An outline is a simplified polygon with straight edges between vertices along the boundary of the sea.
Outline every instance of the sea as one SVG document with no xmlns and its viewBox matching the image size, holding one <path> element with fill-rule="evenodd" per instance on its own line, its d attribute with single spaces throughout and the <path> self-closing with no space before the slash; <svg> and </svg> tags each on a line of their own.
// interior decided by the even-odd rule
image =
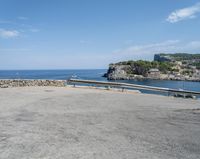
<svg viewBox="0 0 200 159">
<path fill-rule="evenodd" d="M 0 79 L 41 79 L 62 80 L 66 80 L 72 77 L 75 77 L 79 79 L 95 80 L 102 81 L 107 81 L 107 79 L 101 76 L 107 72 L 107 70 L 105 69 L 83 69 L 69 70 L 65 69 L 67 70 L 0 70 Z M 169 88 L 178 89 L 182 89 L 187 90 L 196 91 L 200 92 L 200 82 L 180 81 L 159 80 L 116 80 L 111 82 L 121 82 L 135 84 L 152 86 Z M 159 94 L 161 93 L 156 92 L 141 90 L 144 93 L 148 93 Z"/>
</svg>

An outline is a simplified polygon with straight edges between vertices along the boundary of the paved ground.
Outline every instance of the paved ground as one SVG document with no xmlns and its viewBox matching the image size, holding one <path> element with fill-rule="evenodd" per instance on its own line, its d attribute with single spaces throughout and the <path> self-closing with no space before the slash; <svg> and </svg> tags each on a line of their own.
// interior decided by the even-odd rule
<svg viewBox="0 0 200 159">
<path fill-rule="evenodd" d="M 0 159 L 80 159 L 158 159 L 196 159 L 200 157 L 200 101 L 195 100 L 177 99 L 162 96 L 115 92 L 99 90 L 73 88 L 31 87 L 29 88 L 12 88 L 0 89 Z"/>
</svg>

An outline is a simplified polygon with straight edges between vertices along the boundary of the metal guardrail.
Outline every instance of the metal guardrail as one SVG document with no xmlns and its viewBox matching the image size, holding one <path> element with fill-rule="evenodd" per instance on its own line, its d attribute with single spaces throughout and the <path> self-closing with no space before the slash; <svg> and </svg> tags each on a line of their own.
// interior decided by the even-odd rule
<svg viewBox="0 0 200 159">
<path fill-rule="evenodd" d="M 163 92 L 172 93 L 188 95 L 195 95 L 200 96 L 200 92 L 185 90 L 172 89 L 170 88 L 156 87 L 143 85 L 131 84 L 126 83 L 112 82 L 100 81 L 88 80 L 74 79 L 71 79 L 67 80 L 68 85 L 69 84 L 73 84 L 75 86 L 77 84 L 89 84 L 97 86 L 110 87 L 121 88 L 122 90 L 125 89 L 136 89 L 147 90 Z"/>
</svg>

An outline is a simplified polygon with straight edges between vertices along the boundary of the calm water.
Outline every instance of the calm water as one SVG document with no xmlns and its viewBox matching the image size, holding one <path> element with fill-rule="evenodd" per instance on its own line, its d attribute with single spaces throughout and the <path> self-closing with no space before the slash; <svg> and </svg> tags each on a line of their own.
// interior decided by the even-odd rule
<svg viewBox="0 0 200 159">
<path fill-rule="evenodd" d="M 64 80 L 69 78 L 72 76 L 76 76 L 79 78 L 84 79 L 99 80 L 103 81 L 107 80 L 101 76 L 108 70 L 104 69 L 99 69 L 95 70 L 20 70 L 0 71 L 0 79 L 60 79 Z M 125 80 L 121 81 L 117 81 L 119 82 L 123 82 L 137 84 L 153 86 L 170 88 L 181 89 L 191 90 L 200 92 L 200 82 L 177 81 L 171 81 L 149 80 L 137 81 L 133 80 L 129 81 L 128 80 Z M 148 90 L 144 92 L 148 93 Z"/>
<path fill-rule="evenodd" d="M 65 80 L 71 77 L 76 75 L 78 78 L 85 79 L 101 80 L 105 80 L 106 79 L 101 76 L 107 71 L 104 69 L 100 69 L 96 70 L 18 70 L 0 71 L 0 79 L 46 79 Z"/>
</svg>

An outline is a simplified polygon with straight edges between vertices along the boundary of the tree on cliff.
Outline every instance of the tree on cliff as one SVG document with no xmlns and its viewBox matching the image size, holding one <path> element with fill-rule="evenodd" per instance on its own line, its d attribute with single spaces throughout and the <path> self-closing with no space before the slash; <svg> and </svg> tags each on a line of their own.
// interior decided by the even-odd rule
<svg viewBox="0 0 200 159">
<path fill-rule="evenodd" d="M 166 73 L 167 71 L 171 71 L 171 69 L 173 65 L 171 63 L 167 62 L 148 61 L 141 60 L 135 61 L 129 60 L 131 61 L 124 61 L 114 64 L 111 65 L 122 65 L 131 66 L 129 67 L 125 67 L 127 68 L 131 68 L 126 70 L 125 71 L 129 74 L 134 74 L 146 76 L 149 70 L 153 68 L 156 68 L 160 70 L 161 72 Z"/>
</svg>

